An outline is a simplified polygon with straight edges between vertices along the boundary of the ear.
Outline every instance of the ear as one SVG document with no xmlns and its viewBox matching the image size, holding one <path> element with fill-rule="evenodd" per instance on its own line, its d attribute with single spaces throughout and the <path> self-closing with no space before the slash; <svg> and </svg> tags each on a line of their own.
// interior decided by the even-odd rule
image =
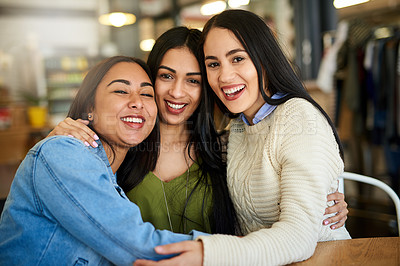
<svg viewBox="0 0 400 266">
<path fill-rule="evenodd" d="M 88 119 L 89 121 L 93 121 L 94 117 L 93 118 L 93 113 L 88 113 Z"/>
</svg>

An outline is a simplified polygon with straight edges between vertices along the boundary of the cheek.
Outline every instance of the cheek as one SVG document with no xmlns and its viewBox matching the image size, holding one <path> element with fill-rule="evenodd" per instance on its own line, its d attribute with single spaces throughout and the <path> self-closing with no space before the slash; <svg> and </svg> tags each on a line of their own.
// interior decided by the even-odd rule
<svg viewBox="0 0 400 266">
<path fill-rule="evenodd" d="M 168 93 L 168 89 L 167 91 L 165 84 L 160 84 L 159 87 L 158 85 L 156 90 L 155 88 L 155 102 L 161 106 L 160 104 L 163 102 L 164 98 Z"/>
<path fill-rule="evenodd" d="M 201 88 L 197 88 L 197 89 L 193 91 L 192 96 L 191 96 L 196 105 L 198 105 L 200 103 L 201 99 Z"/>
<path fill-rule="evenodd" d="M 157 110 L 158 112 L 157 106 L 155 102 L 156 101 L 151 101 L 153 102 L 149 103 L 147 109 L 150 117 L 155 121 L 155 120 L 157 116 Z"/>
<path fill-rule="evenodd" d="M 167 93 L 169 89 L 170 85 L 171 86 L 168 82 L 159 80 L 155 82 L 155 91 L 156 97 L 159 96 L 161 96 Z"/>
<path fill-rule="evenodd" d="M 217 82 L 217 75 L 216 71 L 209 71 L 208 69 L 206 70 L 207 74 L 207 79 L 210 85 Z"/>
<path fill-rule="evenodd" d="M 245 68 L 245 70 L 244 70 L 247 77 L 251 80 L 253 80 L 253 82 L 258 84 L 258 78 L 256 69 L 253 64 L 251 67 Z"/>
<path fill-rule="evenodd" d="M 209 85 L 211 86 L 212 90 L 216 92 L 216 88 L 218 87 L 216 83 L 215 73 L 214 75 L 211 73 L 207 71 L 207 80 Z"/>
<path fill-rule="evenodd" d="M 214 93 L 218 96 L 221 94 L 222 94 L 222 92 L 219 88 L 218 86 L 215 86 L 211 84 L 210 85 Z"/>
</svg>

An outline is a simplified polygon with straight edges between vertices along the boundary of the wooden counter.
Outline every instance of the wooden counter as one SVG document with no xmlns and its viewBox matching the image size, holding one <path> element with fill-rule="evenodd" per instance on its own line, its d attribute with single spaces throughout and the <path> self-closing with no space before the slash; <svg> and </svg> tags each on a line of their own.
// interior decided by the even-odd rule
<svg viewBox="0 0 400 266">
<path fill-rule="evenodd" d="M 361 265 L 365 266 L 370 265 L 376 265 L 389 266 L 400 265 L 400 237 L 383 237 L 381 238 L 362 238 L 347 240 L 343 240 L 324 242 L 318 243 L 314 254 L 310 259 L 302 262 L 291 264 L 292 265 L 336 265 Z"/>
</svg>

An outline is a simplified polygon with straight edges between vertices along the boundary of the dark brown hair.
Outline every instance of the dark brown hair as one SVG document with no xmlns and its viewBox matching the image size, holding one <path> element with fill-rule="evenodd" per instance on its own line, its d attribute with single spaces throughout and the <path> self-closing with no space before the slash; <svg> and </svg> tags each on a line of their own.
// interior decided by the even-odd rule
<svg viewBox="0 0 400 266">
<path fill-rule="evenodd" d="M 154 169 L 159 153 L 159 123 L 157 118 L 154 128 L 147 138 L 142 142 L 134 147 L 130 148 L 126 156 L 117 173 L 117 179 L 118 183 L 124 191 L 129 191 L 133 186 L 133 180 L 137 180 L 137 177 L 143 176 Z M 121 56 L 115 56 L 103 60 L 93 67 L 87 74 L 69 110 L 68 116 L 74 119 L 87 119 L 88 113 L 94 109 L 96 91 L 99 84 L 104 77 L 113 66 L 122 62 L 135 63 L 142 67 L 149 77 L 152 80 L 148 66 L 141 60 L 133 57 Z M 104 141 L 112 148 L 112 143 L 110 143 L 89 124 L 89 127 Z"/>
<path fill-rule="evenodd" d="M 259 90 L 264 100 L 271 105 L 279 105 L 294 97 L 302 98 L 308 101 L 312 104 L 325 116 L 332 129 L 339 147 L 340 153 L 343 159 L 343 149 L 336 129 L 333 123 L 327 114 L 320 105 L 315 102 L 306 90 L 297 74 L 283 52 L 274 34 L 261 17 L 249 11 L 236 9 L 231 9 L 214 16 L 204 26 L 200 42 L 201 69 L 205 74 L 204 55 L 203 46 L 208 33 L 212 28 L 220 28 L 227 29 L 233 33 L 243 46 L 251 59 L 256 69 L 258 78 Z M 219 107 L 223 112 L 232 118 L 238 114 L 232 114 L 217 97 L 213 94 Z M 268 84 L 268 90 L 272 95 L 278 92 L 282 93 L 286 96 L 280 99 L 272 99 L 268 97 L 265 91 L 266 84 Z"/>
</svg>

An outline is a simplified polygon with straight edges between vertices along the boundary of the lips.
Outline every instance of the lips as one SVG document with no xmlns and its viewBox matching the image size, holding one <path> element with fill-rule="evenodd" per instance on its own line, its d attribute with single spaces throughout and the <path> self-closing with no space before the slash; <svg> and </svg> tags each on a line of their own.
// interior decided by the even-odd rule
<svg viewBox="0 0 400 266">
<path fill-rule="evenodd" d="M 132 115 L 128 116 L 125 116 L 120 118 L 121 121 L 125 124 L 132 128 L 140 128 L 144 126 L 145 121 L 146 121 L 144 117 L 140 115 Z"/>
<path fill-rule="evenodd" d="M 245 88 L 245 85 L 236 85 L 232 86 L 225 86 L 221 88 L 222 92 L 223 92 L 224 96 L 227 100 L 234 100 L 240 97 L 243 92 Z"/>
<path fill-rule="evenodd" d="M 168 111 L 173 114 L 178 114 L 182 113 L 185 109 L 185 107 L 189 104 L 185 103 L 182 103 L 174 102 L 166 100 L 165 99 L 166 106 Z"/>
</svg>

